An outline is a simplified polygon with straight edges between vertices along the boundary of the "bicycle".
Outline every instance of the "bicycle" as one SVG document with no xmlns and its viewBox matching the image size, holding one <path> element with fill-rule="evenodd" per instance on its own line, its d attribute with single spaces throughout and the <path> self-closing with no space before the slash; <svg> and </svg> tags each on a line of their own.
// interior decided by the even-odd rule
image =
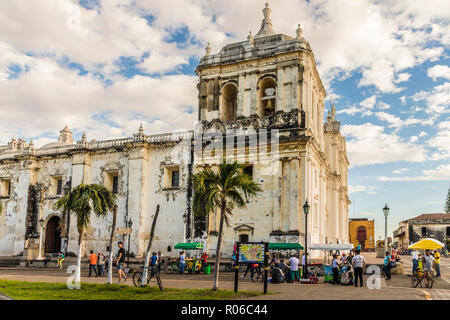
<svg viewBox="0 0 450 320">
<path fill-rule="evenodd" d="M 164 270 L 166 274 L 174 274 L 179 273 L 180 269 L 180 263 L 175 261 L 169 261 L 165 267 Z"/>
<path fill-rule="evenodd" d="M 416 270 L 411 276 L 411 284 L 413 288 L 416 288 L 419 284 L 422 289 L 422 282 L 425 278 L 425 288 L 429 288 L 430 290 L 433 286 L 434 282 L 432 271 L 428 271 Z"/>
<path fill-rule="evenodd" d="M 154 278 L 155 278 L 158 285 L 160 289 L 160 291 L 163 291 L 163 288 L 161 280 L 159 271 L 157 266 L 151 266 L 147 268 L 147 281 L 146 285 L 148 285 L 153 277 Z M 135 286 L 144 286 L 142 283 L 143 271 L 135 271 L 133 274 L 133 282 Z"/>
</svg>

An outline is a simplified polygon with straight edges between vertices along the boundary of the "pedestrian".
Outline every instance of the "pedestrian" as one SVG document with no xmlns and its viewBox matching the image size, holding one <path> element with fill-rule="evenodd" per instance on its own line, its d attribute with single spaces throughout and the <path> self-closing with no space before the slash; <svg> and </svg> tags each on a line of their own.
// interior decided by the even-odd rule
<svg viewBox="0 0 450 320">
<path fill-rule="evenodd" d="M 333 282 L 332 282 L 334 285 L 339 284 L 339 267 L 340 263 L 338 259 L 338 255 L 336 254 L 333 255 L 332 266 L 333 278 Z"/>
<path fill-rule="evenodd" d="M 440 268 L 440 254 L 438 250 L 435 250 L 434 253 L 435 263 L 436 277 L 441 277 Z"/>
<path fill-rule="evenodd" d="M 308 253 L 304 253 L 302 256 L 302 266 L 303 274 L 305 278 L 309 278 L 309 273 L 307 267 L 307 259 Z"/>
<path fill-rule="evenodd" d="M 208 257 L 206 252 L 203 252 L 201 256 L 201 267 L 203 272 L 204 268 L 207 264 L 207 259 Z M 234 253 L 237 251 L 233 251 Z"/>
<path fill-rule="evenodd" d="M 181 250 L 179 259 L 180 261 L 180 274 L 184 274 L 185 262 L 185 258 L 184 251 L 182 251 Z"/>
<path fill-rule="evenodd" d="M 413 262 L 412 270 L 412 274 L 414 274 L 418 266 L 418 260 L 419 252 L 416 250 L 415 249 L 412 253 L 412 264 Z"/>
<path fill-rule="evenodd" d="M 256 282 L 257 281 L 260 279 L 260 276 L 262 280 L 264 277 L 262 273 L 261 266 L 260 264 L 253 264 L 252 266 L 254 271 L 252 275 L 251 276 L 251 280 L 254 281 L 255 281 L 253 278 L 256 272 L 257 274 Z"/>
<path fill-rule="evenodd" d="M 348 263 L 351 264 L 352 264 L 352 260 L 354 256 L 353 255 L 353 251 L 350 251 L 348 256 L 347 259 Z"/>
<path fill-rule="evenodd" d="M 157 265 L 159 273 L 161 270 L 161 266 L 163 265 L 164 261 L 163 255 L 160 250 L 159 252 L 158 250 L 158 265 Z"/>
<path fill-rule="evenodd" d="M 105 255 L 102 254 L 102 252 L 98 252 L 98 262 L 97 260 L 98 272 L 99 276 L 104 276 L 105 274 L 105 267 L 106 259 Z"/>
<path fill-rule="evenodd" d="M 300 283 L 300 279 L 298 267 L 299 263 L 299 259 L 294 254 L 290 257 L 289 261 L 290 269 L 290 276 L 292 283 L 296 283 L 294 282 L 297 281 Z"/>
<path fill-rule="evenodd" d="M 352 262 L 354 270 L 355 278 L 355 287 L 358 287 L 358 277 L 360 280 L 360 287 L 364 286 L 363 285 L 363 271 L 366 265 L 366 262 L 364 257 L 360 255 L 361 250 L 356 250 L 355 253 L 356 255 L 353 257 Z"/>
<path fill-rule="evenodd" d="M 60 252 L 57 259 L 57 263 L 60 269 L 64 268 L 63 267 L 63 265 L 62 265 L 65 258 L 65 256 L 63 252 Z"/>
<path fill-rule="evenodd" d="M 89 263 L 89 277 L 91 277 L 91 274 L 93 270 L 94 272 L 96 277 L 98 276 L 97 267 L 97 256 L 98 255 L 94 254 L 93 250 L 90 250 Z"/>
<path fill-rule="evenodd" d="M 384 264 L 384 268 L 385 276 L 386 280 L 390 280 L 391 278 L 390 270 L 391 266 L 391 260 L 392 262 L 389 252 L 385 252 Z"/>
<path fill-rule="evenodd" d="M 424 271 L 430 275 L 431 277 L 432 268 L 435 258 L 431 255 L 430 254 L 430 250 L 426 249 L 428 250 L 425 250 L 425 254 L 423 258 L 423 261 Z"/>
<path fill-rule="evenodd" d="M 253 264 L 247 263 L 246 269 L 243 276 L 240 277 L 244 279 L 245 279 L 247 274 L 248 274 L 249 270 L 251 274 L 251 279 L 253 279 L 254 271 Z"/>
<path fill-rule="evenodd" d="M 118 283 L 120 284 L 122 280 L 123 277 L 124 281 L 123 279 L 124 283 L 127 279 L 127 277 L 125 274 L 123 269 L 123 265 L 125 261 L 125 257 L 126 253 L 124 247 L 123 249 L 123 244 L 122 242 L 118 242 L 118 246 L 119 248 L 117 256 L 117 262 L 116 264 L 118 272 L 118 279 L 119 279 Z"/>
</svg>

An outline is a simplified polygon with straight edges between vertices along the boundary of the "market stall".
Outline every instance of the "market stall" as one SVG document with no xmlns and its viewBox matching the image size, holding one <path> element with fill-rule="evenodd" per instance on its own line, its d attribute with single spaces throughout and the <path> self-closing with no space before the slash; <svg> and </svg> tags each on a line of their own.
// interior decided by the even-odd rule
<svg viewBox="0 0 450 320">
<path fill-rule="evenodd" d="M 200 268 L 202 267 L 200 261 L 199 253 L 203 252 L 204 247 L 202 243 L 196 242 L 192 243 L 179 243 L 174 246 L 174 248 L 179 250 L 186 251 L 194 251 L 194 257 L 190 258 L 186 257 L 186 262 L 188 273 L 199 272 L 200 272 Z M 210 266 L 208 266 L 208 274 L 210 270 Z"/>
<path fill-rule="evenodd" d="M 313 250 L 322 250 L 324 255 L 324 260 L 323 264 L 320 268 L 324 276 L 324 281 L 326 282 L 330 281 L 333 277 L 332 271 L 332 267 L 329 265 L 329 260 L 330 252 L 337 251 L 340 253 L 342 251 L 349 251 L 353 249 L 353 244 L 312 244 L 310 245 L 309 245 L 308 249 Z M 343 269 L 341 269 L 341 271 L 346 271 Z"/>
</svg>

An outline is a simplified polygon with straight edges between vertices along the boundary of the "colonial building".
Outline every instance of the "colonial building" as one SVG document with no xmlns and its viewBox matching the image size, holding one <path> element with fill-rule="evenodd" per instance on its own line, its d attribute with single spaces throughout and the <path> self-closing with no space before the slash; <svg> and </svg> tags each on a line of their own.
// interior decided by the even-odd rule
<svg viewBox="0 0 450 320">
<path fill-rule="evenodd" d="M 128 221 L 132 220 L 131 252 L 139 257 L 144 254 L 156 205 L 160 203 L 161 209 L 157 223 L 153 248 L 171 256 L 175 243 L 187 241 L 203 241 L 212 255 L 216 246 L 219 219 L 214 213 L 206 219 L 193 216 L 191 208 L 192 190 L 189 176 L 205 167 L 214 167 L 224 158 L 247 163 L 246 172 L 262 185 L 263 194 L 249 201 L 246 210 L 234 209 L 232 219 L 224 234 L 224 256 L 230 256 L 235 241 L 305 242 L 305 216 L 302 207 L 306 200 L 311 206 L 308 221 L 308 243 L 348 243 L 348 196 L 347 187 L 348 165 L 345 140 L 340 133 L 340 122 L 336 120 L 334 105 L 324 122 L 324 101 L 326 93 L 317 70 L 313 53 L 299 26 L 294 37 L 277 33 L 273 30 L 267 3 L 261 27 L 255 37 L 250 33 L 247 40 L 227 45 L 214 55 L 209 45 L 196 70 L 198 77 L 199 120 L 195 130 L 147 136 L 142 127 L 132 137 L 105 141 L 88 141 L 84 133 L 80 141 L 74 142 L 68 126 L 61 131 L 59 141 L 36 149 L 32 143 L 13 139 L 8 145 L 0 147 L 0 186 L 2 209 L 0 216 L 0 255 L 15 255 L 26 254 L 35 257 L 40 246 L 43 252 L 55 252 L 61 249 L 75 253 L 78 237 L 73 214 L 55 211 L 54 204 L 61 196 L 80 183 L 96 183 L 105 185 L 118 195 L 118 227 L 125 227 Z M 105 218 L 93 218 L 84 240 L 84 250 L 105 250 L 111 230 L 112 214 Z"/>
<path fill-rule="evenodd" d="M 442 213 L 431 213 L 427 214 L 422 214 L 416 217 L 399 222 L 399 226 L 394 232 L 394 243 L 398 248 L 405 249 L 411 244 L 416 242 L 423 238 L 434 238 L 447 245 L 447 248 L 450 248 L 450 214 Z"/>
<path fill-rule="evenodd" d="M 360 246 L 362 251 L 375 251 L 374 225 L 374 220 L 370 220 L 367 218 L 349 218 L 349 241 L 353 244 L 354 248 Z"/>
</svg>

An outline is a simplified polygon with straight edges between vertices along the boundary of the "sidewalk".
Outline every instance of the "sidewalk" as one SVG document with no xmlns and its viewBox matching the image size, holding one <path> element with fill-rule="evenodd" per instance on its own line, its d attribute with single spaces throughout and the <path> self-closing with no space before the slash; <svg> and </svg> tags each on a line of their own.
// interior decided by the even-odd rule
<svg viewBox="0 0 450 320">
<path fill-rule="evenodd" d="M 338 286 L 322 283 L 316 285 L 306 284 L 268 284 L 268 291 L 275 294 L 256 297 L 256 299 L 283 300 L 354 300 L 402 300 L 407 299 L 412 300 L 423 299 L 427 298 L 423 291 L 406 288 L 391 288 L 387 286 L 383 279 L 381 279 L 381 288 L 371 290 L 366 287 L 342 286 Z M 164 288 L 173 288 L 206 289 L 212 287 L 212 283 L 213 275 L 187 275 L 183 276 L 162 274 L 161 276 Z M 63 271 L 53 274 L 47 274 L 44 272 L 27 272 L 16 270 L 3 270 L 0 279 L 18 280 L 21 281 L 54 282 L 65 283 L 70 275 Z M 239 291 L 263 291 L 263 283 L 239 279 Z M 233 290 L 234 286 L 233 277 L 233 273 L 221 273 L 219 284 L 220 289 Z M 106 278 L 90 278 L 83 276 L 81 281 L 89 283 L 106 283 Z M 134 285 L 130 274 L 126 285 Z M 116 274 L 114 278 L 114 283 L 118 283 Z M 150 285 L 154 286 L 157 284 L 152 282 Z"/>
</svg>

